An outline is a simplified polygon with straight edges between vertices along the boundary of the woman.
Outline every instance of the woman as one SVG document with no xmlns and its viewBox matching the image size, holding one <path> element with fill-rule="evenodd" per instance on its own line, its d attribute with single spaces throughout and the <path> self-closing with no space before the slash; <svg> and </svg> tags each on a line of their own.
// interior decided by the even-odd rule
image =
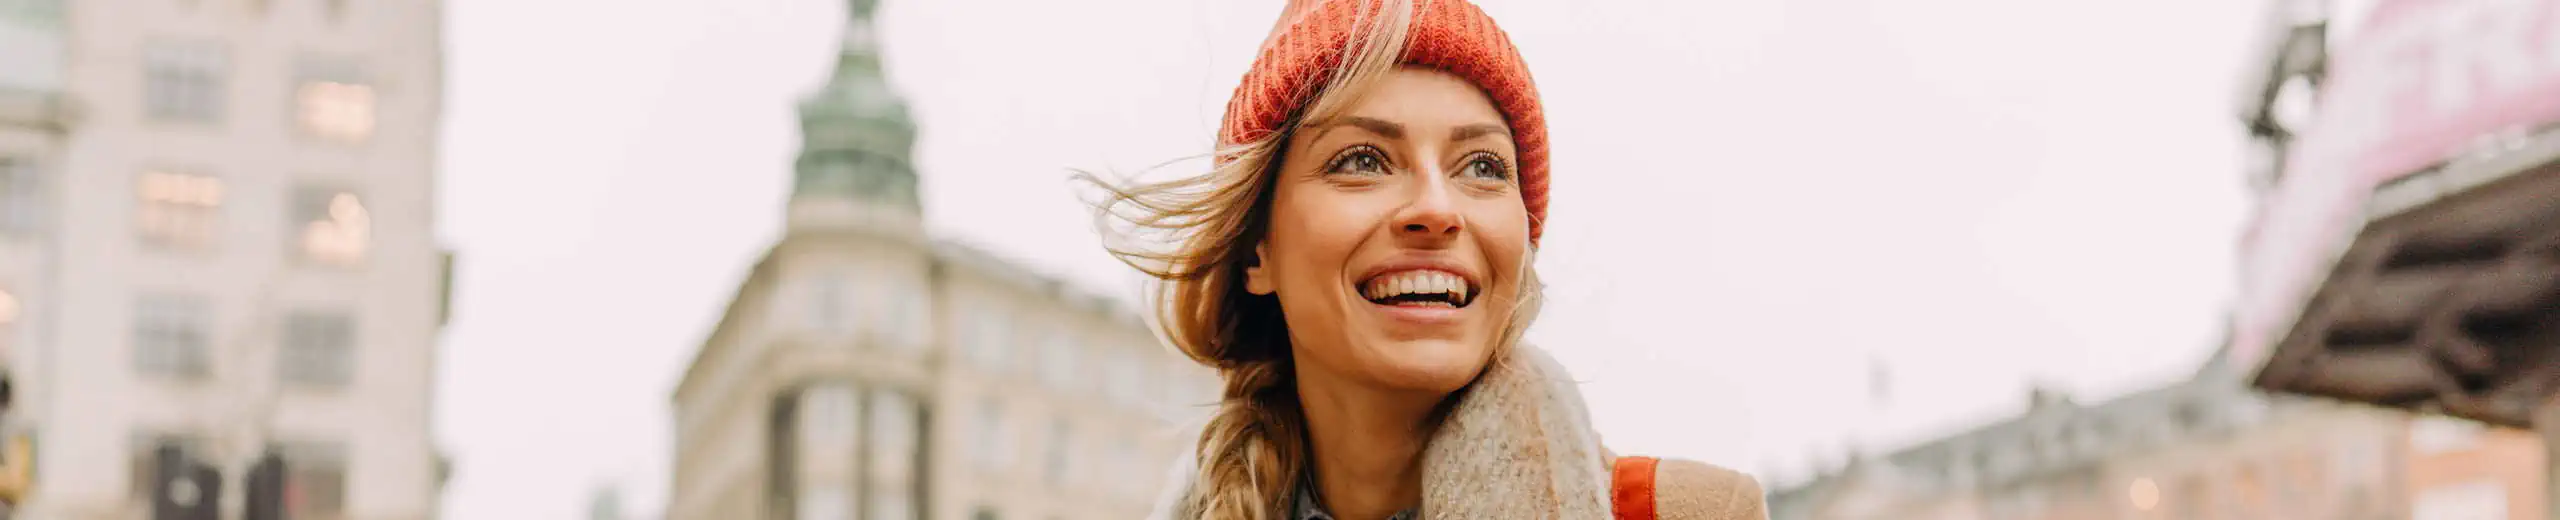
<svg viewBox="0 0 2560 520">
<path fill-rule="evenodd" d="M 1540 287 L 1531 265 L 1547 202 L 1547 141 L 1537 93 L 1515 49 L 1483 13 L 1463 0 L 1296 0 L 1229 104 L 1214 171 L 1200 177 L 1129 187 L 1097 182 L 1112 193 L 1101 209 L 1170 249 L 1115 243 L 1113 253 L 1161 281 L 1155 325 L 1183 354 L 1220 371 L 1224 397 L 1154 517 L 1168 519 L 1611 518 L 1738 519 L 1764 517 L 1758 485 L 1740 474 L 1696 463 L 1613 457 L 1599 445 L 1573 384 L 1548 356 L 1519 341 L 1537 310 Z"/>
</svg>

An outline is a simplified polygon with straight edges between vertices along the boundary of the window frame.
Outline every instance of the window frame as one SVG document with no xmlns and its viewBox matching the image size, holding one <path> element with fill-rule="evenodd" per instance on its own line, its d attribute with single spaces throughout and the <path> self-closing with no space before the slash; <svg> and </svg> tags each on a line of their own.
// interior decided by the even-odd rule
<svg viewBox="0 0 2560 520">
<path fill-rule="evenodd" d="M 347 518 L 352 489 L 349 485 L 353 472 L 351 455 L 346 445 L 339 442 L 305 440 L 274 443 L 269 449 L 281 454 L 285 462 L 285 474 L 286 500 L 283 506 L 290 518 L 301 520 L 342 520 Z M 314 473 L 326 475 L 323 479 L 332 485 L 318 489 L 334 492 L 320 495 L 334 499 L 324 505 L 307 505 L 309 500 L 319 500 L 309 493 L 296 492 L 310 485 L 306 480 L 315 478 Z M 306 507 L 320 507 L 318 511 L 302 511 Z"/>
<path fill-rule="evenodd" d="M 46 163 L 32 155 L 0 153 L 0 234 L 26 236 L 42 234 L 50 224 L 51 202 L 47 188 Z"/>
<path fill-rule="evenodd" d="M 363 59 L 349 55 L 306 53 L 295 59 L 292 81 L 288 90 L 288 123 L 297 136 L 311 141 L 348 146 L 359 146 L 367 144 L 377 137 L 382 126 L 382 90 L 367 71 Z M 322 123 L 314 107 L 325 108 L 325 103 L 315 106 L 315 101 L 349 103 L 335 108 L 357 111 L 351 117 L 361 117 L 361 128 L 352 130 L 331 127 Z M 312 89 L 324 86 L 355 88 L 344 92 L 361 99 L 315 99 Z"/>
<path fill-rule="evenodd" d="M 345 309 L 295 309 L 278 318 L 276 367 L 278 381 L 292 387 L 337 389 L 353 385 L 360 365 L 361 325 L 359 317 Z M 307 337 L 303 331 L 313 329 L 335 332 L 317 337 Z M 333 336 L 335 346 L 315 344 L 331 342 Z"/>
<path fill-rule="evenodd" d="M 198 380 L 210 377 L 213 370 L 211 353 L 218 325 L 210 298 L 201 294 L 185 292 L 156 292 L 136 296 L 128 331 L 132 358 L 131 369 L 146 377 L 185 380 Z"/>
<path fill-rule="evenodd" d="M 227 118 L 233 62 L 228 45 L 217 40 L 201 39 L 157 39 L 145 43 L 141 51 L 141 74 L 142 116 L 146 121 L 171 124 L 219 125 Z"/>
<path fill-rule="evenodd" d="M 147 168 L 135 176 L 132 193 L 132 231 L 139 242 L 147 249 L 164 252 L 210 253 L 219 249 L 224 233 L 231 189 L 227 179 L 219 175 L 188 168 Z M 207 183 L 194 189 L 210 188 L 210 192 L 190 194 L 206 200 L 181 201 L 157 199 L 150 191 L 155 178 L 166 178 L 172 183 L 184 178 L 188 182 Z M 173 184 L 160 187 L 166 189 L 178 187 Z"/>
<path fill-rule="evenodd" d="M 287 257 L 301 265 L 341 269 L 359 269 L 369 264 L 375 246 L 371 199 L 359 190 L 340 182 L 319 182 L 305 181 L 296 183 L 289 194 L 285 228 Z M 314 225 L 357 226 L 338 229 L 341 239 L 350 240 L 351 251 L 346 251 L 344 258 L 332 258 L 315 249 Z M 338 197 L 351 197 L 355 207 L 354 222 L 341 221 L 335 207 Z"/>
</svg>

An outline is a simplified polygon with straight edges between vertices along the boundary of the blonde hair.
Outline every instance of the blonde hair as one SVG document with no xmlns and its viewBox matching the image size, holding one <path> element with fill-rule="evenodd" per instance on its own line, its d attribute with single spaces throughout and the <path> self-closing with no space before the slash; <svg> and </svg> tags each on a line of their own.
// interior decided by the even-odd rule
<svg viewBox="0 0 2560 520">
<path fill-rule="evenodd" d="M 1294 130 L 1306 122 L 1333 119 L 1348 111 L 1360 93 L 1400 67 L 1414 16 L 1411 0 L 1364 0 L 1362 22 L 1352 32 L 1341 63 L 1310 100 L 1275 131 L 1244 143 L 1222 143 L 1215 166 L 1204 176 L 1119 185 L 1082 172 L 1076 178 L 1108 193 L 1095 207 L 1111 254 L 1158 281 L 1151 297 L 1156 329 L 1178 352 L 1218 372 L 1224 383 L 1217 409 L 1195 446 L 1200 465 L 1182 509 L 1206 518 L 1263 520 L 1284 515 L 1309 459 L 1285 321 L 1276 297 L 1243 291 L 1245 268 L 1259 263 L 1255 250 L 1267 231 L 1274 179 Z M 1516 307 L 1499 348 L 1516 344 L 1536 310 L 1540 286 L 1527 261 L 1522 262 L 1522 294 L 1487 296 L 1515 299 Z M 1171 245 L 1160 250 L 1147 247 L 1149 242 Z M 1113 230 L 1114 220 L 1128 227 Z"/>
</svg>

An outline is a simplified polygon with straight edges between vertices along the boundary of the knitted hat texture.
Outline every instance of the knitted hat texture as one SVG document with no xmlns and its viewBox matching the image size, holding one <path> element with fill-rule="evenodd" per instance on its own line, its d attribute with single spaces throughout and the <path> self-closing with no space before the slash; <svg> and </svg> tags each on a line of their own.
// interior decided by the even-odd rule
<svg viewBox="0 0 2560 520">
<path fill-rule="evenodd" d="M 1548 197 L 1548 143 L 1540 98 L 1525 63 L 1506 35 L 1480 8 L 1465 0 L 1413 0 L 1414 17 L 1401 63 L 1445 71 L 1468 81 L 1486 93 L 1505 118 L 1518 150 L 1518 180 L 1530 221 L 1530 238 L 1533 245 L 1542 234 Z M 1305 0 L 1318 3 L 1283 15 L 1295 18 L 1267 40 L 1227 106 L 1218 138 L 1222 147 L 1253 141 L 1276 133 L 1321 89 L 1342 64 L 1365 15 L 1377 9 L 1375 0 Z"/>
</svg>

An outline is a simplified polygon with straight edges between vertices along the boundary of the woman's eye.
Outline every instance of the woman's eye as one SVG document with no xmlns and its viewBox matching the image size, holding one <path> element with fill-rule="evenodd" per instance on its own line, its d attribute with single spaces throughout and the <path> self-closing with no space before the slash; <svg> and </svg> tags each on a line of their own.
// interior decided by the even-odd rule
<svg viewBox="0 0 2560 520">
<path fill-rule="evenodd" d="M 1489 180 L 1509 180 L 1512 176 L 1508 165 L 1498 158 L 1489 156 L 1480 156 L 1468 162 L 1462 173 L 1471 178 Z"/>
<path fill-rule="evenodd" d="M 1373 150 L 1364 147 L 1346 152 L 1334 160 L 1328 169 L 1328 173 L 1358 175 L 1382 175 L 1388 173 L 1385 159 Z"/>
</svg>

